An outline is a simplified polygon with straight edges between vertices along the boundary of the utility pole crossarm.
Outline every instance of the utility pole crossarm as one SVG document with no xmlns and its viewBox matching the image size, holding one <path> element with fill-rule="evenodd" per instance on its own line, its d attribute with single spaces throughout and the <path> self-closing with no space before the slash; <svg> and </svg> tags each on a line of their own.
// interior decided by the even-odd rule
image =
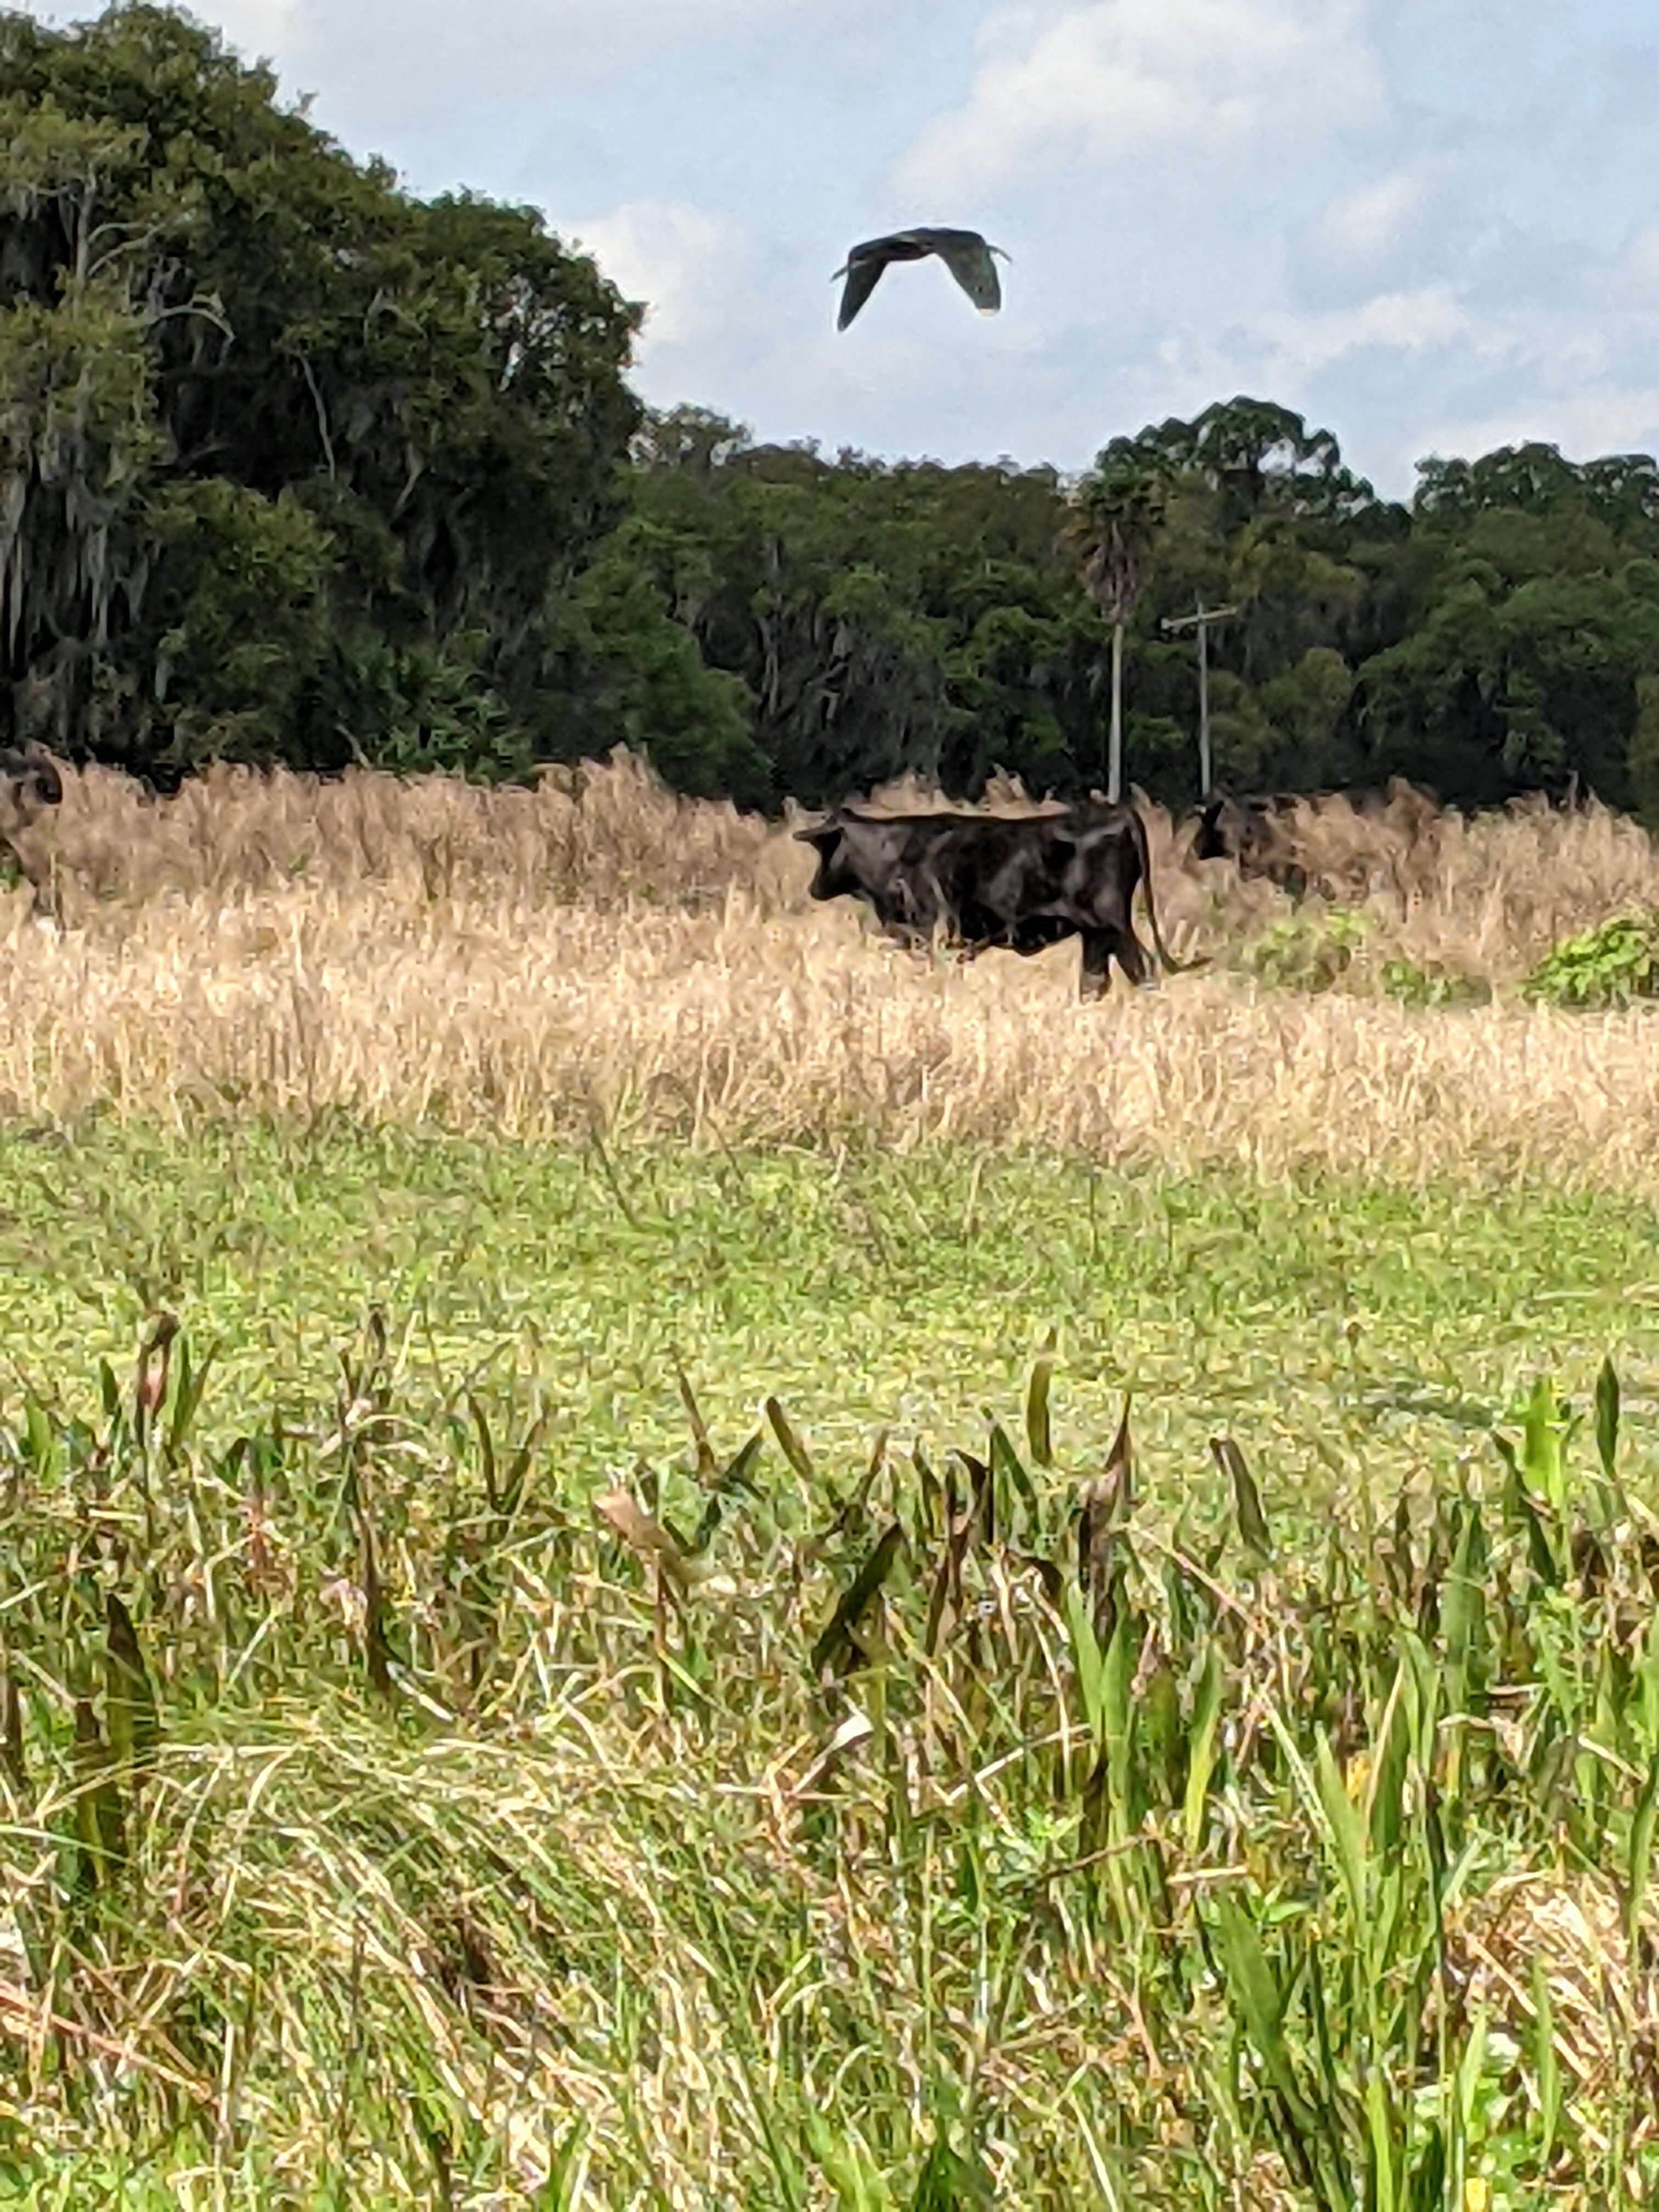
<svg viewBox="0 0 1659 2212">
<path fill-rule="evenodd" d="M 1243 611 L 1237 604 L 1216 607 L 1206 607 L 1201 605 L 1192 615 L 1178 617 L 1164 617 L 1160 626 L 1167 631 L 1177 632 L 1198 627 L 1201 629 L 1212 622 L 1239 614 Z"/>
</svg>

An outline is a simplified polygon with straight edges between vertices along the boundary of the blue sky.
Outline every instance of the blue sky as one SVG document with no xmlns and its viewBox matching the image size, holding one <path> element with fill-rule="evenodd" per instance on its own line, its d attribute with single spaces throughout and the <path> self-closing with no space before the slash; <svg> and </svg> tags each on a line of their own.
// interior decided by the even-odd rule
<svg viewBox="0 0 1659 2212">
<path fill-rule="evenodd" d="M 710 405 L 771 438 L 809 437 L 875 452 L 1085 465 L 1108 437 L 1241 392 L 1283 402 L 1336 432 L 1349 461 L 1390 494 L 1409 491 L 1415 459 L 1541 437 L 1577 457 L 1659 445 L 1659 11 L 1644 0 L 224 0 L 197 10 L 241 52 L 273 61 L 287 98 L 313 93 L 312 118 L 356 154 L 380 153 L 422 194 L 460 185 L 538 205 L 556 233 L 589 246 L 628 295 L 650 302 L 635 380 L 647 399 Z M 1011 252 L 1001 316 L 981 319 L 937 263 L 890 271 L 851 331 L 837 335 L 831 275 L 853 240 L 915 222 L 972 225 Z M 87 9 L 36 6 L 59 21 Z"/>
</svg>

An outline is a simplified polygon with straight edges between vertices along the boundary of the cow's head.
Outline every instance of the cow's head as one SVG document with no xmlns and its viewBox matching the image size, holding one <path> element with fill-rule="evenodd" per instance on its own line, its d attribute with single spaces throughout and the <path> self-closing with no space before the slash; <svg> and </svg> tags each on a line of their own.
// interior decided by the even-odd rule
<svg viewBox="0 0 1659 2212">
<path fill-rule="evenodd" d="M 1200 810 L 1198 830 L 1192 849 L 1194 859 L 1239 859 L 1249 840 L 1253 825 L 1244 808 L 1231 797 L 1222 793 L 1206 799 Z"/>
<path fill-rule="evenodd" d="M 0 750 L 0 827 L 20 827 L 30 820 L 43 808 L 61 804 L 64 796 L 62 779 L 55 761 L 39 744 L 31 743 L 22 747 L 7 747 Z"/>
<path fill-rule="evenodd" d="M 859 878 L 851 864 L 842 821 L 834 814 L 821 824 L 793 832 L 797 839 L 813 848 L 818 863 L 808 892 L 814 900 L 824 901 L 860 890 Z"/>
</svg>

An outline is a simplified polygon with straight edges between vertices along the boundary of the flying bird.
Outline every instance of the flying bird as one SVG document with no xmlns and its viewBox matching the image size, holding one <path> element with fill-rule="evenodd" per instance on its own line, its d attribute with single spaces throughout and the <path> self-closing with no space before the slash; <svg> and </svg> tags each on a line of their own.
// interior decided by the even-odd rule
<svg viewBox="0 0 1659 2212">
<path fill-rule="evenodd" d="M 941 227 L 915 227 L 855 245 L 833 280 L 847 277 L 836 326 L 844 331 L 862 307 L 890 262 L 915 261 L 937 253 L 964 291 L 983 314 L 996 313 L 1001 304 L 1001 291 L 993 255 L 1010 258 L 1001 248 L 991 246 L 977 231 Z"/>
</svg>

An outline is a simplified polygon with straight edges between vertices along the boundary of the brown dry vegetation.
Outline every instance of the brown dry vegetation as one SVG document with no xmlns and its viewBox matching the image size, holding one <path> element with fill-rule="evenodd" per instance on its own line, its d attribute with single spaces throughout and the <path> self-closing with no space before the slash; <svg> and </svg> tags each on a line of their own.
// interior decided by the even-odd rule
<svg viewBox="0 0 1659 2212">
<path fill-rule="evenodd" d="M 0 1103 L 13 1115 L 64 1116 L 105 1102 L 124 1111 L 352 1112 L 520 1133 L 686 1134 L 729 1142 L 955 1139 L 1081 1148 L 1106 1158 L 1234 1158 L 1273 1170 L 1304 1161 L 1414 1176 L 1476 1166 L 1647 1188 L 1659 1162 L 1659 1030 L 1646 1011 L 1589 1017 L 1522 1006 L 1507 988 L 1559 938 L 1630 908 L 1659 908 L 1659 859 L 1645 831 L 1599 808 L 1413 822 L 1403 802 L 1370 819 L 1338 800 L 1305 810 L 1301 831 L 1315 869 L 1363 907 L 1368 938 L 1340 989 L 1313 996 L 1262 990 L 1229 969 L 1243 945 L 1291 908 L 1277 890 L 1190 858 L 1190 833 L 1150 809 L 1159 915 L 1176 953 L 1210 963 L 1158 990 L 1079 1006 L 1074 945 L 1030 960 L 919 961 L 873 936 L 853 908 L 810 905 L 810 856 L 781 828 L 725 806 L 674 800 L 635 763 L 547 773 L 533 791 L 356 772 L 336 782 L 220 769 L 161 802 L 106 770 L 67 776 L 64 805 L 35 831 L 34 866 L 50 866 L 65 927 L 31 927 L 25 889 L 0 903 Z M 1499 987 L 1491 1006 L 1419 1013 L 1379 995 L 1374 979 L 1391 953 Z"/>
</svg>

